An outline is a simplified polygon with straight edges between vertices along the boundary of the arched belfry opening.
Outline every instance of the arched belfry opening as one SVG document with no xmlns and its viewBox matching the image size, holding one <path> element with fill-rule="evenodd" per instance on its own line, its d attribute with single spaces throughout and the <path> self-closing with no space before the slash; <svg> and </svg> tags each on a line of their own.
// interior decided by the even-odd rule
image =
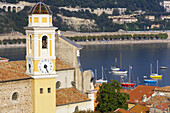
<svg viewBox="0 0 170 113">
<path fill-rule="evenodd" d="M 32 49 L 32 36 L 30 34 L 30 49 Z"/>
<path fill-rule="evenodd" d="M 48 37 L 47 36 L 43 36 L 42 39 L 42 49 L 47 49 L 48 39 Z"/>
</svg>

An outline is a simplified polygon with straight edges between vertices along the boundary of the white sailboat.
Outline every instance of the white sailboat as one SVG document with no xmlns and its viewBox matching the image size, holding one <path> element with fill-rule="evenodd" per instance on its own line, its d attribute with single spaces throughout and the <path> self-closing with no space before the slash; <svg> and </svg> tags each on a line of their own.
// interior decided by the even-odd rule
<svg viewBox="0 0 170 113">
<path fill-rule="evenodd" d="M 158 59 L 157 61 L 157 73 L 152 73 L 152 63 L 151 66 L 151 71 L 150 78 L 162 78 L 162 75 L 159 75 L 158 72 Z"/>
<path fill-rule="evenodd" d="M 98 80 L 96 78 L 96 83 L 101 83 L 99 84 L 106 83 L 107 83 L 107 80 L 104 80 L 103 69 L 103 65 L 102 68 L 102 78 Z"/>
</svg>

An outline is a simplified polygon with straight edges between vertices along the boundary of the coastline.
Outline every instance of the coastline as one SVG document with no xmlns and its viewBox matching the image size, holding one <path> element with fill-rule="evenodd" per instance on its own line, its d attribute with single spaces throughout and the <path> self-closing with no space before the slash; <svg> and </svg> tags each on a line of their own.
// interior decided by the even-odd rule
<svg viewBox="0 0 170 113">
<path fill-rule="evenodd" d="M 80 42 L 76 42 L 77 44 L 82 45 L 104 45 L 111 44 L 109 45 L 114 44 L 142 44 L 157 43 L 170 43 L 170 39 L 165 39 L 167 40 L 127 40 L 119 41 L 121 40 L 117 41 L 92 41 Z M 10 44 L 12 45 L 9 44 L 7 45 L 0 45 L 0 48 L 17 48 L 26 47 L 26 44 Z"/>
<path fill-rule="evenodd" d="M 91 41 L 81 42 L 76 42 L 77 44 L 82 45 L 99 45 L 114 44 L 142 44 L 157 43 L 170 43 L 170 40 L 168 39 L 164 39 L 166 40 L 127 40 L 119 41 L 121 40 L 117 41 L 99 41 L 101 42 L 96 41 L 92 41 L 90 42 Z"/>
<path fill-rule="evenodd" d="M 15 48 L 26 47 L 26 44 L 10 44 L 12 45 L 9 44 L 7 45 L 0 45 L 0 48 Z"/>
</svg>

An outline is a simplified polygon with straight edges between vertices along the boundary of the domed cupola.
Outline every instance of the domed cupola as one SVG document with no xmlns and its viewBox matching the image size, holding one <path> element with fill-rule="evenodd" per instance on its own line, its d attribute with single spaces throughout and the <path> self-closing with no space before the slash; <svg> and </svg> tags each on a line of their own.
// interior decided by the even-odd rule
<svg viewBox="0 0 170 113">
<path fill-rule="evenodd" d="M 52 13 L 51 11 L 47 5 L 41 2 L 40 2 L 36 4 L 32 7 L 32 8 L 29 13 L 29 25 L 27 26 L 32 27 L 34 26 L 37 27 L 35 26 L 40 27 L 47 27 L 52 26 Z"/>
</svg>

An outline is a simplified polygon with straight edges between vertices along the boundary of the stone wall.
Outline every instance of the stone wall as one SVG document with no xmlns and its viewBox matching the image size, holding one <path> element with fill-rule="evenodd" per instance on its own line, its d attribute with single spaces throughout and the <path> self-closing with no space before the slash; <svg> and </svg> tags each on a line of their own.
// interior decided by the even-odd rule
<svg viewBox="0 0 170 113">
<path fill-rule="evenodd" d="M 0 83 L 0 113 L 32 113 L 32 79 L 26 79 L 28 80 L 23 80 L 15 81 Z"/>
<path fill-rule="evenodd" d="M 90 107 L 91 103 L 90 105 L 91 101 L 88 101 L 84 102 L 76 103 L 65 105 L 57 106 L 56 109 L 56 113 L 73 113 L 75 110 L 77 106 L 78 110 L 86 110 L 86 111 L 88 110 L 92 110 L 93 109 L 91 105 Z"/>
</svg>

